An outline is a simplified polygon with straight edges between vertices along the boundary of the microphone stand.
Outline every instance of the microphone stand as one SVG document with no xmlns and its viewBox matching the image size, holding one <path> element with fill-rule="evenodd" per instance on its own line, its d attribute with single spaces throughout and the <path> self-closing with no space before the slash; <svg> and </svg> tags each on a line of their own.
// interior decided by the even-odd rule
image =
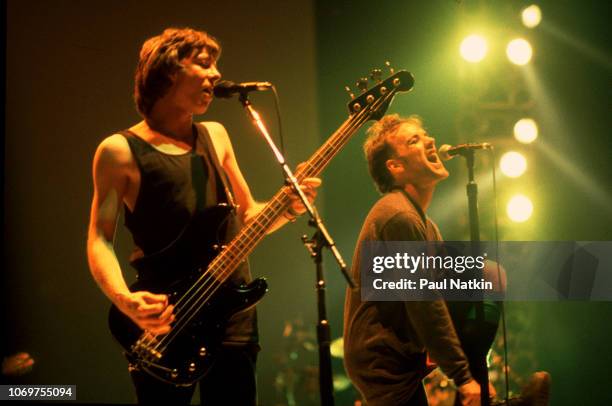
<svg viewBox="0 0 612 406">
<path fill-rule="evenodd" d="M 468 201 L 468 211 L 470 226 L 470 238 L 472 242 L 472 251 L 475 256 L 479 251 L 480 235 L 478 205 L 478 187 L 474 175 L 474 161 L 475 149 L 468 149 L 461 154 L 465 157 L 468 171 L 468 182 L 466 185 L 466 189 Z M 481 387 L 481 406 L 490 406 L 489 391 L 488 369 L 485 354 L 484 358 L 478 357 L 478 359 L 469 359 L 470 368 L 474 377 Z M 482 299 L 472 303 L 475 307 L 476 322 L 478 326 L 483 326 L 485 318 L 484 313 L 484 305 Z"/>
<path fill-rule="evenodd" d="M 468 205 L 470 225 L 470 237 L 472 242 L 480 242 L 479 218 L 478 209 L 478 202 L 477 198 L 478 192 L 478 187 L 475 181 L 474 170 L 474 154 L 475 150 L 471 149 L 466 151 L 463 155 L 466 159 L 466 163 L 468 171 L 468 182 L 466 186 L 466 190 L 468 199 Z"/>
<path fill-rule="evenodd" d="M 327 318 L 325 293 L 326 287 L 322 263 L 322 249 L 327 245 L 321 232 L 318 229 L 310 240 L 306 235 L 302 236 L 302 241 L 309 253 L 315 264 L 317 281 L 316 285 L 317 297 L 318 320 L 317 325 L 317 338 L 319 353 L 319 376 L 320 400 L 322 406 L 334 406 L 334 400 L 333 379 L 330 346 L 331 342 L 330 326 Z"/>
<path fill-rule="evenodd" d="M 347 266 L 317 211 L 300 188 L 297 180 L 288 166 L 285 159 L 270 136 L 261 118 L 248 99 L 248 91 L 242 91 L 239 98 L 257 128 L 267 142 L 273 152 L 285 175 L 285 181 L 287 185 L 291 185 L 310 215 L 309 225 L 318 229 L 310 240 L 304 236 L 302 240 L 314 261 L 316 267 L 317 285 L 316 283 L 318 312 L 317 336 L 319 349 L 319 377 L 321 406 L 334 406 L 333 384 L 331 360 L 330 345 L 331 340 L 329 323 L 327 319 L 325 299 L 325 282 L 323 273 L 321 252 L 324 247 L 328 247 L 335 259 L 345 279 L 350 287 L 354 288 L 355 284 L 348 271 Z"/>
</svg>

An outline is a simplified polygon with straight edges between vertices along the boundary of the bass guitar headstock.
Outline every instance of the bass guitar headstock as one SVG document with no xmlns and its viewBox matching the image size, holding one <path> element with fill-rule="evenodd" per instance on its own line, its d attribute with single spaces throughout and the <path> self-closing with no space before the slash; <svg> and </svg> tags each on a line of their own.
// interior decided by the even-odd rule
<svg viewBox="0 0 612 406">
<path fill-rule="evenodd" d="M 349 113 L 352 115 L 360 114 L 364 115 L 365 120 L 378 120 L 383 117 L 394 97 L 396 93 L 409 91 L 413 88 L 414 82 L 414 77 L 409 71 L 401 70 L 396 72 L 390 68 L 391 76 L 381 81 L 382 73 L 381 69 L 374 69 L 370 76 L 371 80 L 375 81 L 376 85 L 368 89 L 369 80 L 365 77 L 358 80 L 356 86 L 363 92 L 356 98 L 347 85 L 346 89 L 352 99 L 348 104 Z"/>
</svg>

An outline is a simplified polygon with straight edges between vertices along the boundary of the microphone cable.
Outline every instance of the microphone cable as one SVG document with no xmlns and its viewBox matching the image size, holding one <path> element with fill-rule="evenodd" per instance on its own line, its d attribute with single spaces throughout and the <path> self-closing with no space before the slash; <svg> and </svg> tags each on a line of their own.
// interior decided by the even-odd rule
<svg viewBox="0 0 612 406">
<path fill-rule="evenodd" d="M 275 84 L 271 87 L 274 97 L 274 102 L 277 118 L 277 122 L 279 135 L 280 147 L 281 152 L 283 156 L 286 159 L 285 153 L 284 140 L 282 124 L 281 118 L 280 103 L 278 94 Z"/>
</svg>

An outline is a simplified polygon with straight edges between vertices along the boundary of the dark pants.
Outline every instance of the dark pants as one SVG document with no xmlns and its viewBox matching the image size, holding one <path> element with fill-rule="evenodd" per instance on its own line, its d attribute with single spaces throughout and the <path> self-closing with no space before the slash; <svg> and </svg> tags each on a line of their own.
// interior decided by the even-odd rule
<svg viewBox="0 0 612 406">
<path fill-rule="evenodd" d="M 205 377 L 199 382 L 200 388 L 200 401 L 203 406 L 230 405 L 243 406 L 256 406 L 256 385 L 255 370 L 257 354 L 257 350 L 250 347 L 223 347 L 211 369 Z M 141 371 L 131 371 L 131 375 L 136 391 L 138 404 L 190 405 L 195 389 L 195 384 L 188 387 L 176 387 L 162 382 Z"/>
<path fill-rule="evenodd" d="M 408 399 L 396 400 L 390 401 L 387 399 L 375 399 L 364 403 L 365 406 L 424 406 L 428 406 L 428 401 L 425 390 L 422 384 L 417 387 L 417 388 L 412 396 Z"/>
<path fill-rule="evenodd" d="M 360 359 L 357 353 L 353 359 L 355 363 L 347 362 L 345 364 L 351 380 L 363 397 L 365 405 L 370 406 L 427 406 L 428 402 L 422 381 L 426 371 L 426 353 L 412 353 L 409 359 L 392 356 L 388 356 L 388 354 L 380 353 L 380 355 L 373 355 Z"/>
<path fill-rule="evenodd" d="M 403 406 L 428 406 L 428 402 L 425 390 L 423 386 L 422 384 L 411 398 L 405 403 L 401 405 Z"/>
</svg>

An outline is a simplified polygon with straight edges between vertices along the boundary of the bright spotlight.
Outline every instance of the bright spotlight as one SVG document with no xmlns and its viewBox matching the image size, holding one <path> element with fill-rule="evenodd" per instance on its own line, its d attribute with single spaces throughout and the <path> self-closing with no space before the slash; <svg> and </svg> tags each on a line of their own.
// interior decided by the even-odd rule
<svg viewBox="0 0 612 406">
<path fill-rule="evenodd" d="M 460 52 L 463 58 L 468 61 L 473 63 L 480 62 L 486 56 L 487 50 L 487 43 L 483 36 L 478 35 L 474 34 L 465 38 L 462 42 L 460 46 Z"/>
<path fill-rule="evenodd" d="M 532 142 L 537 138 L 538 134 L 538 128 L 536 123 L 533 119 L 529 118 L 523 118 L 516 122 L 514 126 L 514 136 L 516 140 L 524 144 L 528 144 Z"/>
<path fill-rule="evenodd" d="M 512 151 L 506 153 L 501 157 L 500 164 L 500 168 L 503 174 L 509 177 L 514 178 L 521 176 L 525 172 L 527 168 L 527 161 L 525 157 L 521 154 L 517 152 Z"/>
<path fill-rule="evenodd" d="M 511 62 L 517 65 L 524 65 L 528 63 L 531 59 L 532 55 L 532 48 L 530 44 L 525 39 L 519 38 L 510 41 L 506 49 L 506 53 L 508 57 Z"/>
<path fill-rule="evenodd" d="M 510 219 L 515 222 L 523 222 L 527 220 L 531 217 L 533 210 L 533 205 L 530 199 L 523 195 L 519 194 L 511 198 L 507 205 L 507 214 Z"/>
<path fill-rule="evenodd" d="M 523 9 L 521 16 L 523 24 L 529 28 L 533 28 L 537 26 L 541 22 L 542 16 L 541 9 L 536 5 L 532 5 Z"/>
</svg>

